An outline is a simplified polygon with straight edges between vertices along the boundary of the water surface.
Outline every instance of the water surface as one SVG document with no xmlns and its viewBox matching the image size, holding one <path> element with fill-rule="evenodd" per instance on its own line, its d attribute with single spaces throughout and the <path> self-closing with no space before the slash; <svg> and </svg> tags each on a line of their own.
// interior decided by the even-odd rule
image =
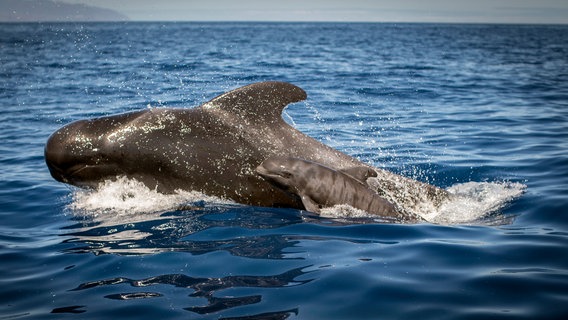
<svg viewBox="0 0 568 320">
<path fill-rule="evenodd" d="M 568 262 L 566 255 L 568 232 L 568 26 L 493 25 L 268 23 L 110 23 L 102 24 L 0 24 L 0 203 L 0 318 L 51 319 L 69 318 L 252 319 L 398 319 L 561 318 L 568 313 Z M 287 107 L 283 118 L 304 133 L 372 165 L 458 192 L 464 197 L 434 222 L 410 225 L 386 223 L 368 218 L 332 216 L 321 217 L 298 210 L 249 207 L 190 193 L 162 196 L 131 181 L 113 182 L 98 192 L 79 191 L 52 180 L 44 163 L 43 148 L 49 134 L 70 121 L 151 107 L 194 107 L 229 89 L 263 80 L 289 81 L 307 90 L 309 100 Z M 176 210 L 180 204 L 190 204 L 194 209 Z"/>
</svg>

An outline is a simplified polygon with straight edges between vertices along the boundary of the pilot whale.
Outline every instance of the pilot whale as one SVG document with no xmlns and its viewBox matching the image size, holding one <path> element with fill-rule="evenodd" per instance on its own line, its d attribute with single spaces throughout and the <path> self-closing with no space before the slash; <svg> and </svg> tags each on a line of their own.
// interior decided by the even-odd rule
<svg viewBox="0 0 568 320">
<path fill-rule="evenodd" d="M 345 170 L 353 172 L 365 172 L 372 168 L 378 175 L 374 187 L 381 190 L 397 198 L 397 188 L 393 188 L 392 181 L 402 182 L 407 190 L 413 190 L 418 199 L 424 194 L 434 197 L 445 197 L 445 191 L 430 185 L 397 175 L 388 171 L 371 167 L 348 155 L 323 144 L 288 125 L 281 117 L 282 110 L 289 104 L 304 100 L 307 96 L 303 89 L 288 83 L 271 81 L 251 84 L 220 95 L 195 108 L 152 108 L 121 114 L 77 121 L 60 128 L 49 137 L 45 147 L 45 160 L 51 174 L 56 180 L 79 187 L 96 188 L 101 182 L 123 176 L 143 182 L 148 187 L 163 193 L 171 193 L 177 190 L 192 190 L 250 205 L 276 207 L 305 208 L 300 200 L 268 182 L 254 171 L 262 162 L 271 157 L 284 155 L 315 162 L 335 170 Z M 405 192 L 404 197 L 414 196 Z"/>
<path fill-rule="evenodd" d="M 287 157 L 273 157 L 266 160 L 258 166 L 256 170 L 259 175 L 277 187 L 291 194 L 298 196 L 307 210 L 316 213 L 320 213 L 322 209 L 344 204 L 378 216 L 394 218 L 400 221 L 418 221 L 418 217 L 408 215 L 396 209 L 394 205 L 369 188 L 367 184 L 346 172 L 332 169 L 323 165 L 302 159 Z"/>
</svg>

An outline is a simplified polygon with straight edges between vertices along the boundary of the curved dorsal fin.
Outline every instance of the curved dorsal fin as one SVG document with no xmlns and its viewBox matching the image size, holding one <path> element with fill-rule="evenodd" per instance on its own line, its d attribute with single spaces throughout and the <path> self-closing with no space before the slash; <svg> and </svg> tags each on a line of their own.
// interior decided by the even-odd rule
<svg viewBox="0 0 568 320">
<path fill-rule="evenodd" d="M 255 83 L 241 87 L 218 96 L 206 103 L 202 105 L 203 108 L 213 110 L 221 110 L 227 112 L 236 114 L 251 119 L 258 119 L 263 121 L 279 119 L 280 121 L 282 111 L 288 104 L 301 101 L 306 99 L 307 95 L 303 89 L 289 83 L 273 81 Z"/>
<path fill-rule="evenodd" d="M 353 167 L 342 169 L 340 171 L 348 175 L 365 184 L 366 184 L 366 180 L 370 177 L 377 177 L 377 172 L 371 168 L 367 166 L 355 166 L 357 167 Z"/>
</svg>

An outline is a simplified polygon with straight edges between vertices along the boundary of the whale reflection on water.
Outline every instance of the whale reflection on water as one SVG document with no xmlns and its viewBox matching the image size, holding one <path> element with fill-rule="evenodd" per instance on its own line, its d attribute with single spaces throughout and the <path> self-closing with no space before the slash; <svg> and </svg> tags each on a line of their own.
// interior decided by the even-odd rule
<svg viewBox="0 0 568 320">
<path fill-rule="evenodd" d="M 194 306 L 183 309 L 200 314 L 207 314 L 221 311 L 227 309 L 257 303 L 261 301 L 261 295 L 254 295 L 238 297 L 217 297 L 213 295 L 218 291 L 230 288 L 272 288 L 287 287 L 297 285 L 301 285 L 312 281 L 312 279 L 302 280 L 296 279 L 310 273 L 302 270 L 306 268 L 297 268 L 280 274 L 265 276 L 230 276 L 219 278 L 198 278 L 189 276 L 182 274 L 171 274 L 163 275 L 142 279 L 114 278 L 84 283 L 71 291 L 76 291 L 90 289 L 107 286 L 126 284 L 133 288 L 143 288 L 161 285 L 170 285 L 175 287 L 192 289 L 194 292 L 188 296 L 195 298 L 205 298 L 209 304 L 203 306 Z M 155 297 L 162 297 L 161 293 L 147 292 L 130 293 L 126 293 L 107 295 L 106 298 L 118 300 L 125 300 Z M 271 316 L 281 315 L 282 316 L 298 313 L 297 309 L 270 313 Z"/>
<path fill-rule="evenodd" d="M 219 252 L 226 252 L 233 256 L 248 259 L 302 261 L 303 250 L 297 248 L 302 241 L 318 241 L 317 237 L 298 235 L 286 235 L 279 232 L 282 228 L 305 222 L 299 211 L 269 208 L 258 208 L 234 205 L 217 205 L 213 207 L 206 206 L 198 209 L 139 214 L 129 222 L 118 224 L 110 224 L 101 220 L 99 216 L 96 222 L 91 218 L 87 219 L 67 228 L 68 232 L 64 236 L 69 237 L 65 242 L 72 245 L 65 253 L 84 253 L 155 257 L 157 252 L 171 252 L 186 253 L 192 256 L 205 255 L 209 258 Z M 304 276 L 314 270 L 310 265 L 303 265 L 278 274 L 268 274 L 252 270 L 248 274 L 213 277 L 199 277 L 186 273 L 161 274 L 139 279 L 120 277 L 106 278 L 78 284 L 72 291 L 80 291 L 111 286 L 115 287 L 104 298 L 115 300 L 132 300 L 164 297 L 163 288 L 152 291 L 150 287 L 164 285 L 192 290 L 184 310 L 199 314 L 214 314 L 228 309 L 261 303 L 262 296 L 258 294 L 237 294 L 234 290 L 253 288 L 273 289 L 303 285 L 313 280 Z M 284 319 L 299 312 L 293 308 L 256 315 L 266 319 Z M 251 230 L 252 234 L 239 234 L 238 230 Z M 227 234 L 222 241 L 218 239 L 223 232 Z M 222 290 L 230 290 L 234 293 L 224 294 Z M 267 234 L 256 234 L 260 231 Z"/>
</svg>

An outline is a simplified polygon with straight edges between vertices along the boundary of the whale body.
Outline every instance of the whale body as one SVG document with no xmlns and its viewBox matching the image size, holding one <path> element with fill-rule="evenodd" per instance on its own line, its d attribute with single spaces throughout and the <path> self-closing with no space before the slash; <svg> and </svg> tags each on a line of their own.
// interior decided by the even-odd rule
<svg viewBox="0 0 568 320">
<path fill-rule="evenodd" d="M 370 189 L 366 183 L 346 172 L 332 169 L 323 165 L 302 159 L 287 157 L 273 157 L 266 160 L 258 166 L 256 170 L 259 175 L 277 187 L 291 194 L 298 196 L 307 210 L 316 213 L 320 213 L 322 209 L 345 204 L 378 216 L 394 218 L 400 221 L 420 220 L 416 217 L 406 215 L 395 208 L 393 204 L 387 201 L 376 192 Z"/>
<path fill-rule="evenodd" d="M 444 191 L 433 186 L 369 166 L 350 156 L 323 144 L 288 125 L 281 117 L 282 110 L 289 104 L 304 100 L 308 96 L 302 89 L 289 83 L 269 81 L 248 85 L 223 94 L 197 107 L 187 109 L 179 108 L 148 108 L 140 111 L 77 121 L 60 128 L 49 137 L 45 147 L 45 160 L 52 176 L 59 181 L 81 187 L 96 188 L 101 182 L 123 176 L 143 182 L 148 187 L 164 193 L 170 193 L 179 190 L 196 191 L 249 205 L 305 209 L 304 204 L 297 198 L 268 182 L 254 171 L 262 162 L 271 157 L 284 156 L 308 160 L 335 170 L 346 170 L 352 172 L 374 170 L 381 179 L 376 181 L 386 181 L 385 191 L 391 192 L 391 180 L 402 181 L 416 189 L 416 193 L 443 195 Z"/>
</svg>

